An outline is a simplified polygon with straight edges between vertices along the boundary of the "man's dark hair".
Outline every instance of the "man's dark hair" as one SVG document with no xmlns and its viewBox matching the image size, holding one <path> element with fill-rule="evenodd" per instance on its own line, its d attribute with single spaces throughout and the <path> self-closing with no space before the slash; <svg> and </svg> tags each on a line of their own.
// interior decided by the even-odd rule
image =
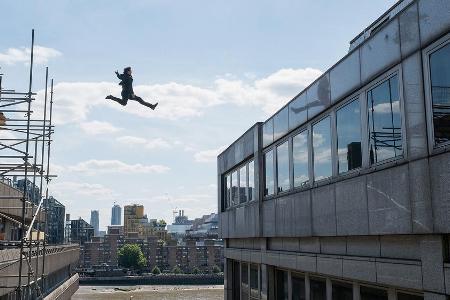
<svg viewBox="0 0 450 300">
<path fill-rule="evenodd" d="M 124 74 L 131 70 L 131 67 L 127 67 L 125 68 L 124 69 Z"/>
</svg>

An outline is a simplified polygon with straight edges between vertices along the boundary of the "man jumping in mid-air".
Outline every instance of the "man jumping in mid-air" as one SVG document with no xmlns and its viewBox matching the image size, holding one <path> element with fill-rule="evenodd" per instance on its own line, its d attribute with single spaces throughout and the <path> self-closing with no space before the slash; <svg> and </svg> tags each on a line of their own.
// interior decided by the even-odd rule
<svg viewBox="0 0 450 300">
<path fill-rule="evenodd" d="M 133 80 L 131 67 L 125 67 L 123 74 L 119 74 L 118 71 L 115 71 L 116 75 L 122 81 L 118 84 L 122 86 L 122 90 L 121 94 L 122 98 L 118 98 L 111 95 L 108 95 L 106 98 L 117 102 L 124 106 L 127 104 L 128 100 L 134 100 L 145 106 L 146 106 L 154 110 L 159 103 L 152 104 L 145 101 L 141 98 L 135 95 L 133 89 L 132 84 Z"/>
</svg>

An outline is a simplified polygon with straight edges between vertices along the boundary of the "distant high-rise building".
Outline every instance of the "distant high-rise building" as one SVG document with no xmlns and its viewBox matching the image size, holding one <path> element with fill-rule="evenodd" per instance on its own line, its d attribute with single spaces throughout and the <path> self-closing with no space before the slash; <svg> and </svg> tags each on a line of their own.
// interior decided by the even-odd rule
<svg viewBox="0 0 450 300">
<path fill-rule="evenodd" d="M 47 199 L 44 199 L 44 206 L 47 210 L 47 228 L 48 244 L 62 244 L 64 241 L 65 217 L 65 206 L 61 204 L 61 203 L 51 196 Z"/>
<path fill-rule="evenodd" d="M 120 205 L 114 204 L 114 205 L 112 208 L 111 221 L 111 225 L 121 225 L 121 209 Z"/>
<path fill-rule="evenodd" d="M 79 220 L 71 220 L 71 242 L 74 243 L 78 243 L 83 244 L 86 242 L 90 241 L 94 235 L 94 229 L 91 225 L 81 218 L 77 219 Z"/>
<path fill-rule="evenodd" d="M 97 236 L 99 235 L 99 211 L 97 210 L 92 210 L 91 213 L 90 225 L 94 228 L 94 235 Z"/>
</svg>

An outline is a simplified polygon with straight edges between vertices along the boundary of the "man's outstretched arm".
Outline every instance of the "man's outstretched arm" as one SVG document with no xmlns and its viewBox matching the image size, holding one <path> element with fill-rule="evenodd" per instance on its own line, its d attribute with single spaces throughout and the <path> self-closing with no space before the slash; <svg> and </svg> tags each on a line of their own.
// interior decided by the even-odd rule
<svg viewBox="0 0 450 300">
<path fill-rule="evenodd" d="M 119 74 L 119 73 L 116 69 L 115 73 L 117 77 L 121 80 L 123 80 L 122 75 L 123 77 L 123 74 Z"/>
</svg>

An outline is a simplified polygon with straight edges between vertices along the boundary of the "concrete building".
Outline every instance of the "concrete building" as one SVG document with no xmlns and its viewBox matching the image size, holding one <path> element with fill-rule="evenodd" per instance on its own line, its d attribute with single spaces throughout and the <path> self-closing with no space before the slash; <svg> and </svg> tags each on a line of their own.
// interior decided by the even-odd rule
<svg viewBox="0 0 450 300">
<path fill-rule="evenodd" d="M 166 223 L 162 221 L 158 221 L 155 219 L 148 219 L 147 215 L 144 214 L 144 205 L 132 204 L 134 205 L 126 205 L 124 208 L 124 230 L 125 236 L 130 237 L 134 237 L 136 236 L 141 239 L 146 239 L 147 237 L 156 236 L 160 239 L 165 240 L 167 239 Z"/>
<path fill-rule="evenodd" d="M 450 192 L 449 188 L 450 174 L 450 0 L 405 0 L 399 2 L 352 40 L 349 53 L 265 122 L 256 124 L 218 156 L 218 196 L 220 235 L 225 241 L 225 299 L 413 299 L 450 299 Z"/>
<path fill-rule="evenodd" d="M 120 205 L 114 204 L 113 208 L 112 206 L 111 219 L 111 225 L 121 225 L 121 216 L 122 214 Z"/>
<path fill-rule="evenodd" d="M 99 236 L 99 211 L 97 210 L 91 210 L 90 223 L 90 224 L 94 229 L 94 236 Z"/>
<path fill-rule="evenodd" d="M 64 243 L 65 219 L 65 206 L 58 201 L 54 197 L 50 196 L 49 199 L 44 199 L 44 206 L 47 210 L 47 239 L 49 244 L 60 244 Z"/>
<path fill-rule="evenodd" d="M 71 220 L 71 226 L 70 230 L 71 230 L 70 238 L 72 243 L 77 243 L 81 245 L 82 245 L 86 242 L 92 241 L 91 240 L 94 235 L 94 228 L 88 223 L 80 217 L 79 219 L 75 220 Z"/>
</svg>

